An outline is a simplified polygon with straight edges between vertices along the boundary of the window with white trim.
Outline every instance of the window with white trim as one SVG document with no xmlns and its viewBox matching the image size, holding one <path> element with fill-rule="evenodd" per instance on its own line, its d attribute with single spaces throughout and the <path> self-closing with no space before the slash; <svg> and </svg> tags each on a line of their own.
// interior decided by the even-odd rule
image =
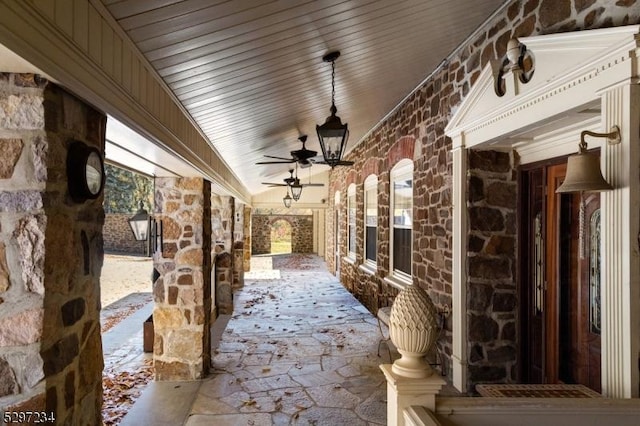
<svg viewBox="0 0 640 426">
<path fill-rule="evenodd" d="M 378 207 L 378 198 L 377 193 L 378 179 L 376 175 L 369 175 L 364 182 L 364 239 L 364 262 L 369 265 L 374 267 L 376 266 L 377 246 L 377 225 L 378 215 L 377 211 Z"/>
<path fill-rule="evenodd" d="M 391 191 L 390 204 L 391 217 L 390 250 L 390 267 L 391 275 L 404 280 L 410 280 L 412 272 L 412 233 L 413 211 L 413 162 L 407 159 L 403 159 L 394 166 L 390 174 L 390 187 Z"/>
<path fill-rule="evenodd" d="M 351 184 L 348 188 L 347 195 L 347 205 L 348 227 L 348 257 L 355 259 L 356 255 L 356 191 L 355 184 Z"/>
</svg>

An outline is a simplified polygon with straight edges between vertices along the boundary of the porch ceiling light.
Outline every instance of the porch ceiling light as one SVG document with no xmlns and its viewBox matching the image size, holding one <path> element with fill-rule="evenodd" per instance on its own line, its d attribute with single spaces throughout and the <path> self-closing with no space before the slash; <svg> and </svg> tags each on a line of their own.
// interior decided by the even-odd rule
<svg viewBox="0 0 640 426">
<path fill-rule="evenodd" d="M 149 238 L 150 217 L 147 211 L 143 207 L 143 202 L 140 200 L 139 209 L 128 221 L 135 238 L 138 241 L 145 241 Z"/>
<path fill-rule="evenodd" d="M 331 114 L 322 125 L 317 125 L 316 128 L 325 163 L 333 168 L 344 163 L 341 161 L 348 138 L 349 133 L 347 123 L 342 124 L 340 117 L 336 115 L 337 111 L 335 104 L 335 61 L 340 55 L 340 51 L 335 51 L 327 54 L 322 58 L 324 62 L 330 62 L 332 67 L 332 104 L 330 110 Z"/>
<path fill-rule="evenodd" d="M 283 197 L 283 201 L 284 205 L 286 208 L 290 208 L 291 206 L 292 200 L 291 195 L 290 197 L 288 190 L 287 193 L 285 197 Z"/>
<path fill-rule="evenodd" d="M 298 178 L 296 177 L 293 183 L 292 183 L 290 187 L 291 189 L 291 193 L 293 200 L 297 202 L 300 198 L 303 187 Z"/>
<path fill-rule="evenodd" d="M 580 144 L 578 153 L 568 157 L 566 174 L 564 182 L 556 189 L 556 193 L 585 192 L 599 192 L 614 189 L 604 178 L 601 173 L 599 156 L 587 152 L 587 144 L 585 140 L 585 136 L 602 137 L 607 138 L 609 144 L 618 144 L 621 140 L 620 130 L 618 126 L 613 126 L 610 133 L 597 133 L 589 131 L 582 131 Z"/>
</svg>

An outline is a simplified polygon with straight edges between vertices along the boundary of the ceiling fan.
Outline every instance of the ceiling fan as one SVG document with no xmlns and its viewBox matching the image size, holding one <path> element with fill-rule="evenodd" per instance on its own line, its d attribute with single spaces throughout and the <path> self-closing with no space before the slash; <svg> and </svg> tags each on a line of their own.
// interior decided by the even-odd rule
<svg viewBox="0 0 640 426">
<path fill-rule="evenodd" d="M 294 169 L 289 169 L 290 176 L 282 180 L 286 183 L 278 183 L 262 182 L 263 185 L 267 185 L 270 187 L 276 187 L 287 186 L 291 187 L 295 186 L 306 187 L 322 187 L 325 185 L 322 183 L 303 183 L 301 184 L 296 171 L 296 175 L 294 178 Z"/>
<path fill-rule="evenodd" d="M 298 163 L 301 168 L 311 167 L 312 163 L 311 159 L 317 155 L 316 151 L 306 149 L 305 144 L 307 139 L 307 135 L 302 135 L 297 139 L 302 142 L 302 148 L 298 150 L 290 151 L 291 158 L 287 158 L 274 156 L 264 155 L 265 157 L 273 159 L 279 161 L 265 161 L 256 163 L 257 165 L 268 164 Z"/>
</svg>

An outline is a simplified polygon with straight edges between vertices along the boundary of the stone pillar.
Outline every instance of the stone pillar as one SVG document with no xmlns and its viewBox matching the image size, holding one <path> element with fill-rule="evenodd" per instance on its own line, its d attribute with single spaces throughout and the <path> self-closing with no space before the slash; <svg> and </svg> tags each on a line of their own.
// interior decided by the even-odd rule
<svg viewBox="0 0 640 426">
<path fill-rule="evenodd" d="M 211 186 L 209 182 L 200 178 L 156 178 L 155 187 L 155 218 L 162 221 L 163 231 L 163 247 L 154 254 L 154 267 L 158 276 L 153 286 L 155 305 L 153 316 L 155 333 L 154 352 L 155 380 L 193 380 L 201 378 L 207 373 L 211 354 L 210 342 L 211 306 Z"/>
<path fill-rule="evenodd" d="M 106 116 L 61 89 L 33 75 L 0 74 L 0 398 L 3 402 L 2 410 L 46 412 L 55 419 L 55 424 L 101 424 L 103 358 L 101 346 L 99 315 L 100 304 L 99 280 L 103 259 L 102 227 L 104 219 L 102 197 L 78 203 L 69 198 L 66 165 L 68 145 L 75 139 L 104 152 Z"/>
<path fill-rule="evenodd" d="M 266 215 L 253 215 L 251 222 L 251 233 L 252 237 L 251 248 L 252 254 L 268 254 L 271 250 L 271 232 L 270 217 Z"/>
<path fill-rule="evenodd" d="M 467 193 L 468 218 L 467 247 L 467 293 L 466 312 L 468 348 L 468 379 L 466 391 L 472 392 L 475 383 L 491 382 L 517 383 L 517 330 L 518 296 L 516 286 L 516 229 L 517 185 L 515 169 L 516 157 L 510 153 L 493 151 L 468 150 Z"/>
<path fill-rule="evenodd" d="M 244 286 L 244 268 L 243 263 L 244 249 L 244 245 L 243 241 L 235 241 L 233 249 L 233 274 L 232 291 L 236 291 Z"/>
<path fill-rule="evenodd" d="M 244 285 L 244 238 L 243 234 L 244 230 L 244 210 L 243 205 L 236 200 L 234 200 L 233 227 L 233 278 L 232 291 L 242 288 Z"/>
<path fill-rule="evenodd" d="M 251 248 L 252 244 L 251 240 L 252 236 L 251 231 L 251 208 L 244 205 L 243 214 L 244 217 L 243 222 L 243 236 L 244 240 L 243 253 L 243 268 L 245 272 L 250 271 L 251 257 Z"/>
<path fill-rule="evenodd" d="M 425 407 L 435 413 L 436 406 L 435 397 L 446 382 L 440 377 L 435 375 L 425 378 L 419 379 L 403 377 L 393 373 L 391 364 L 383 364 L 380 367 L 387 381 L 387 426 L 405 426 L 404 410 L 411 406 L 417 405 Z"/>
<path fill-rule="evenodd" d="M 215 261 L 216 269 L 215 267 L 216 283 L 215 288 L 216 294 L 215 298 L 218 315 L 231 315 L 233 312 L 233 302 L 232 281 L 233 277 L 232 256 L 229 252 L 224 252 L 217 255 Z"/>
<path fill-rule="evenodd" d="M 314 237 L 314 230 L 313 215 L 308 216 L 292 216 L 289 220 L 292 226 L 291 247 L 293 253 L 313 253 Z"/>
</svg>

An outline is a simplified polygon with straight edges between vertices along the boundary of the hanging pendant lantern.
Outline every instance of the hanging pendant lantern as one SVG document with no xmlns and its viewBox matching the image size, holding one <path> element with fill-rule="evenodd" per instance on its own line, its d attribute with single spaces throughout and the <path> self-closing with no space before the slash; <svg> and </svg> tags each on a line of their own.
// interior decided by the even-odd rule
<svg viewBox="0 0 640 426">
<path fill-rule="evenodd" d="M 284 205 L 286 208 L 290 208 L 291 207 L 292 199 L 288 192 L 287 193 L 285 197 L 283 197 L 283 201 Z"/>
<path fill-rule="evenodd" d="M 303 187 L 300 183 L 299 179 L 296 177 L 293 183 L 290 187 L 291 189 L 291 193 L 293 200 L 297 202 L 300 198 Z"/>
<path fill-rule="evenodd" d="M 330 110 L 331 114 L 322 125 L 317 125 L 316 128 L 325 163 L 332 168 L 343 163 L 342 158 L 348 138 L 349 131 L 347 123 L 342 124 L 340 117 L 336 115 L 337 111 L 335 104 L 335 61 L 340 55 L 340 51 L 335 51 L 329 53 L 323 57 L 323 62 L 330 62 L 332 67 L 332 104 Z"/>
<path fill-rule="evenodd" d="M 584 138 L 586 135 L 598 137 L 607 137 L 612 144 L 620 142 L 620 129 L 615 125 L 610 133 L 598 133 L 586 131 L 581 132 L 581 140 L 578 153 L 568 157 L 566 174 L 563 183 L 556 189 L 556 193 L 585 192 L 599 192 L 614 189 L 604 178 L 601 173 L 599 156 L 592 153 L 587 152 L 587 144 Z"/>
</svg>

